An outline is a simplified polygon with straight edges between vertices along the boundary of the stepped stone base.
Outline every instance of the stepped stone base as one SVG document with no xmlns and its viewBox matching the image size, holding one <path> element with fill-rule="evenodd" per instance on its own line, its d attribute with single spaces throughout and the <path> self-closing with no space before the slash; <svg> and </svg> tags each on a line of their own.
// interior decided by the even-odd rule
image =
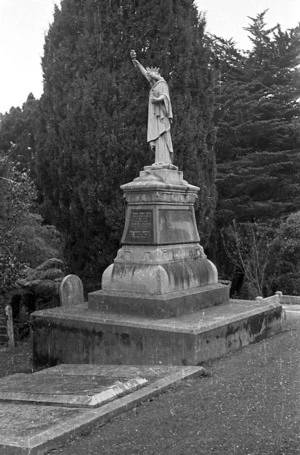
<svg viewBox="0 0 300 455">
<path fill-rule="evenodd" d="M 55 308 L 32 313 L 33 362 L 35 367 L 44 366 L 51 366 L 61 363 L 120 364 L 161 365 L 198 365 L 210 359 L 215 359 L 249 344 L 258 341 L 281 331 L 281 305 L 275 300 L 250 301 L 232 300 L 227 303 L 207 308 L 193 313 L 165 319 L 155 319 L 147 317 L 90 311 L 87 304 L 66 308 Z"/>
<path fill-rule="evenodd" d="M 157 295 L 153 294 L 142 294 L 126 292 L 110 291 L 104 291 L 100 290 L 89 294 L 89 299 L 88 306 L 91 311 L 98 311 L 111 312 L 119 314 L 123 314 L 136 315 L 157 318 L 167 318 L 195 312 L 207 307 L 222 304 L 229 301 L 229 297 L 230 285 L 225 285 L 217 283 L 198 288 Z"/>
</svg>

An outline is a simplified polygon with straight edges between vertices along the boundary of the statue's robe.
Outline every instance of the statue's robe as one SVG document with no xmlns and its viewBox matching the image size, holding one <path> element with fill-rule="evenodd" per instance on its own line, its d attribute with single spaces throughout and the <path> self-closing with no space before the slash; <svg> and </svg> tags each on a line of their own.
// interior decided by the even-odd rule
<svg viewBox="0 0 300 455">
<path fill-rule="evenodd" d="M 173 149 L 170 130 L 171 128 L 172 110 L 168 86 L 165 80 L 161 78 L 153 85 L 150 91 L 148 113 L 148 123 L 147 140 L 151 146 L 155 146 L 155 163 L 172 163 L 173 159 Z M 163 101 L 156 103 L 152 103 L 151 98 L 152 94 L 155 98 L 163 96 Z"/>
</svg>

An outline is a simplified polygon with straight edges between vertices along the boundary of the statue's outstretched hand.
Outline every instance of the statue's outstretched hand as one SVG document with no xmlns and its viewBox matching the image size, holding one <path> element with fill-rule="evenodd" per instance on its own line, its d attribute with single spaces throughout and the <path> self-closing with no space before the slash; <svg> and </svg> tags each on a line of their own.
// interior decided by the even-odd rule
<svg viewBox="0 0 300 455">
<path fill-rule="evenodd" d="M 130 52 L 130 56 L 132 60 L 132 62 L 135 68 L 139 69 L 143 76 L 148 80 L 149 80 L 147 76 L 147 71 L 145 69 L 136 58 L 136 54 L 135 50 L 131 50 Z"/>
</svg>

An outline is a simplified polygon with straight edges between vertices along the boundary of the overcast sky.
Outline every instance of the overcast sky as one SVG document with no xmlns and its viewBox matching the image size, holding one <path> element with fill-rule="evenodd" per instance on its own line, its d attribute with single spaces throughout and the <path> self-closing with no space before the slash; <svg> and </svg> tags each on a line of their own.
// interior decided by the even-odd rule
<svg viewBox="0 0 300 455">
<path fill-rule="evenodd" d="M 42 82 L 41 59 L 43 53 L 44 37 L 53 18 L 54 3 L 60 4 L 60 0 L 0 0 L 0 60 L 1 64 L 0 81 L 0 112 L 3 113 L 9 110 L 11 106 L 21 106 L 31 91 L 37 99 L 42 94 Z M 196 0 L 195 2 L 201 11 L 205 11 L 207 19 L 207 31 L 225 38 L 234 38 L 239 48 L 246 49 L 251 45 L 243 28 L 249 24 L 248 16 L 254 17 L 265 9 L 269 9 L 266 18 L 268 25 L 272 26 L 280 23 L 283 29 L 296 27 L 300 19 L 300 0 Z"/>
</svg>

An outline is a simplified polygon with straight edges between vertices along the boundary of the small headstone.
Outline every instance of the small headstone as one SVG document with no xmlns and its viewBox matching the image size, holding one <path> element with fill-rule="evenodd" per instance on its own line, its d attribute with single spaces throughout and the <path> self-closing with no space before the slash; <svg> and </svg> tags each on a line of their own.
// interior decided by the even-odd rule
<svg viewBox="0 0 300 455">
<path fill-rule="evenodd" d="M 81 279 L 75 275 L 72 274 L 65 276 L 60 285 L 59 291 L 60 299 L 61 306 L 72 306 L 84 303 L 83 285 Z"/>
</svg>

